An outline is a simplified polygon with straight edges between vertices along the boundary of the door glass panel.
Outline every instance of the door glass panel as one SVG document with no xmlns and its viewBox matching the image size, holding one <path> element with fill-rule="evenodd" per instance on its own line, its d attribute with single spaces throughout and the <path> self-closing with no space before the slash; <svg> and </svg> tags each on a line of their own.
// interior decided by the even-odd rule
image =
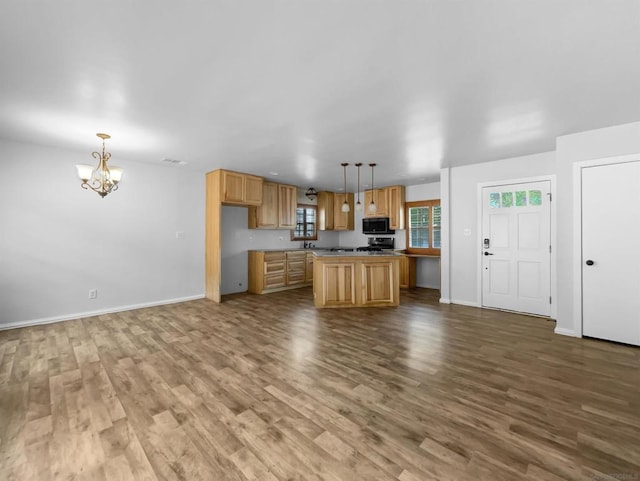
<svg viewBox="0 0 640 481">
<path fill-rule="evenodd" d="M 503 192 L 502 195 L 502 207 L 506 208 L 508 207 L 512 207 L 513 205 L 513 193 L 511 192 Z"/>
<path fill-rule="evenodd" d="M 530 190 L 529 193 L 529 201 L 530 205 L 534 206 L 538 206 L 542 204 L 541 199 L 541 191 L 539 190 Z"/>
<path fill-rule="evenodd" d="M 501 206 L 500 201 L 500 194 L 498 193 L 490 193 L 489 204 L 491 209 L 492 208 L 498 208 Z"/>
<path fill-rule="evenodd" d="M 516 199 L 516 206 L 526 206 L 527 204 L 527 200 L 526 191 L 517 191 L 516 193 L 515 191 Z"/>
</svg>

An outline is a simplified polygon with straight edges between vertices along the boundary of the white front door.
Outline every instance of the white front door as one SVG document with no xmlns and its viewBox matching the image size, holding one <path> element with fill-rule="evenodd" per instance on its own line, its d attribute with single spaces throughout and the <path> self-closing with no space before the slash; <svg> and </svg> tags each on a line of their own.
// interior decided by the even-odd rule
<svg viewBox="0 0 640 481">
<path fill-rule="evenodd" d="M 637 217 L 640 204 L 640 161 L 582 168 L 582 273 L 583 335 L 631 344 L 640 345 L 640 222 Z"/>
<path fill-rule="evenodd" d="M 551 315 L 551 268 L 551 236 L 550 181 L 539 181 L 486 187 L 482 188 L 482 306 L 547 316 Z"/>
</svg>

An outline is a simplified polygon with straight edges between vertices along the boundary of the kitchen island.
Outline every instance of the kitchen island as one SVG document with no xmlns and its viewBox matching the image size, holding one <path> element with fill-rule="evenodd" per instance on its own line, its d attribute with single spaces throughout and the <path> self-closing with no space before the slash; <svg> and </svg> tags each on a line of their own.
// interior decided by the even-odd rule
<svg viewBox="0 0 640 481">
<path fill-rule="evenodd" d="M 313 281 L 314 303 L 317 308 L 358 307 L 393 307 L 399 305 L 399 267 L 401 255 L 390 251 L 376 252 L 338 252 L 314 251 Z"/>
</svg>

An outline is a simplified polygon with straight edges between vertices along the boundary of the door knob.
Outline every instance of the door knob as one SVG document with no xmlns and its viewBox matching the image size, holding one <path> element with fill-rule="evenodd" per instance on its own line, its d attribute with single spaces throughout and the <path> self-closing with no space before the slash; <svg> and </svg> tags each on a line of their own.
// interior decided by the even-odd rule
<svg viewBox="0 0 640 481">
<path fill-rule="evenodd" d="M 586 265 L 590 266 L 594 265 L 594 261 L 589 259 L 589 260 L 586 261 Z"/>
<path fill-rule="evenodd" d="M 484 254 L 486 256 L 493 255 L 495 254 L 485 251 Z"/>
</svg>

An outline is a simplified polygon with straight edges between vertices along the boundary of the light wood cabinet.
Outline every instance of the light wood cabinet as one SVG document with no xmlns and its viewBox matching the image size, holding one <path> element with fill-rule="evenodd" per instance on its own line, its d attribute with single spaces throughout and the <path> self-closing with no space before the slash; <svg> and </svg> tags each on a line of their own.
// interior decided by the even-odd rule
<svg viewBox="0 0 640 481">
<path fill-rule="evenodd" d="M 317 193 L 317 214 L 318 230 L 334 230 L 334 195 L 332 192 L 322 191 Z"/>
<path fill-rule="evenodd" d="M 251 229 L 294 229 L 296 220 L 297 198 L 296 186 L 268 182 L 264 182 L 262 188 L 262 205 L 258 206 L 250 206 L 248 210 L 248 227 Z"/>
<path fill-rule="evenodd" d="M 405 256 L 400 257 L 399 270 L 400 284 L 400 288 L 412 288 L 416 286 L 416 257 L 410 257 L 405 255 Z"/>
<path fill-rule="evenodd" d="M 261 292 L 265 290 L 276 290 L 286 286 L 286 257 L 284 252 L 250 252 L 249 259 L 249 292 Z"/>
<path fill-rule="evenodd" d="M 401 229 L 405 229 L 405 211 L 404 207 L 405 201 L 405 186 L 391 186 L 386 189 L 387 191 L 389 226 L 392 230 Z"/>
<path fill-rule="evenodd" d="M 280 184 L 278 184 L 278 227 L 282 229 L 294 229 L 296 225 L 297 195 L 297 190 L 295 186 Z"/>
<path fill-rule="evenodd" d="M 399 305 L 399 268 L 400 256 L 315 256 L 314 261 L 314 274 L 313 285 L 315 306 L 320 308 L 343 307 L 371 307 L 394 306 Z"/>
<path fill-rule="evenodd" d="M 278 184 L 270 182 L 264 182 L 262 188 L 262 206 L 257 206 L 249 207 L 248 212 L 248 226 L 252 229 L 276 229 L 278 226 Z"/>
<path fill-rule="evenodd" d="M 313 253 L 309 252 L 308 252 L 306 256 L 305 277 L 305 282 L 308 283 L 312 283 L 313 281 Z"/>
<path fill-rule="evenodd" d="M 310 284 L 314 280 L 306 273 L 309 263 L 308 256 L 313 254 L 307 251 L 249 251 L 249 270 L 248 289 L 249 293 L 261 294 L 302 287 Z M 311 262 L 311 273 L 314 265 Z"/>
<path fill-rule="evenodd" d="M 321 282 L 315 293 L 322 307 L 354 307 L 356 303 L 356 263 L 349 261 L 337 261 L 320 263 Z"/>
<path fill-rule="evenodd" d="M 226 170 L 222 170 L 222 192 L 221 201 L 228 204 L 249 205 L 260 205 L 262 202 L 262 187 L 263 179 L 260 177 Z"/>
<path fill-rule="evenodd" d="M 337 193 L 325 191 L 318 192 L 317 203 L 318 230 L 354 230 L 354 193 Z M 345 200 L 345 197 L 350 208 L 349 212 L 342 212 L 341 208 Z"/>
<path fill-rule="evenodd" d="M 363 262 L 360 267 L 360 272 L 362 277 L 361 293 L 362 291 L 361 304 L 365 306 L 385 304 L 393 305 L 396 300 L 394 297 L 400 295 L 393 287 L 394 283 L 398 284 L 398 274 L 396 270 L 396 277 L 394 277 L 393 263 L 386 261 L 380 261 L 378 262 Z"/>
<path fill-rule="evenodd" d="M 354 230 L 354 197 L 353 193 L 334 193 L 334 230 Z M 350 208 L 348 212 L 342 212 L 341 209 L 345 199 Z"/>
<path fill-rule="evenodd" d="M 286 252 L 287 266 L 287 285 L 292 286 L 290 285 L 303 284 L 305 281 L 305 277 L 306 259 L 307 253 L 303 251 Z"/>
<path fill-rule="evenodd" d="M 375 189 L 371 190 L 365 190 L 364 217 L 389 217 L 388 204 L 388 193 L 387 189 Z M 372 198 L 376 206 L 376 212 L 369 212 L 369 206 L 372 200 Z"/>
</svg>

